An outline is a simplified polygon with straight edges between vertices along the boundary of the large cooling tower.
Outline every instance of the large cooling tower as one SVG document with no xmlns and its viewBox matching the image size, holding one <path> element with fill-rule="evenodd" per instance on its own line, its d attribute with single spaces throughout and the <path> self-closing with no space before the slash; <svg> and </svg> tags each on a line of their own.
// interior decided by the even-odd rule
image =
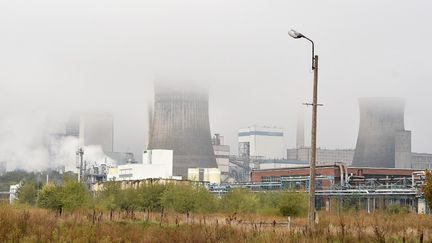
<svg viewBox="0 0 432 243">
<path fill-rule="evenodd" d="M 173 175 L 179 175 L 187 178 L 187 168 L 217 168 L 216 160 L 211 142 L 211 137 L 209 121 L 208 102 L 208 95 L 207 90 L 188 85 L 174 88 L 165 84 L 155 84 L 155 99 L 153 117 L 150 126 L 150 136 L 148 149 L 172 149 L 174 153 L 173 171 Z"/>
<path fill-rule="evenodd" d="M 353 166 L 376 167 L 395 168 L 396 141 L 399 135 L 404 132 L 404 100 L 399 98 L 359 98 L 360 112 L 360 124 L 355 153 L 353 160 Z"/>
</svg>

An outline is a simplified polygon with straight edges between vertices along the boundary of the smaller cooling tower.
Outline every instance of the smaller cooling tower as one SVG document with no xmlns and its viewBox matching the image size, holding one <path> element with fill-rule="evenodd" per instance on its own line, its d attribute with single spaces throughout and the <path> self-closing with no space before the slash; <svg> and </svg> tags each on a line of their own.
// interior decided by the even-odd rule
<svg viewBox="0 0 432 243">
<path fill-rule="evenodd" d="M 405 104 L 403 99 L 399 98 L 359 98 L 360 120 L 359 130 L 356 147 L 353 160 L 353 166 L 370 167 L 378 167 L 395 168 L 396 148 L 401 147 L 408 148 L 408 144 L 403 146 L 396 142 L 404 131 L 404 108 Z M 411 141 L 405 137 L 404 141 Z M 410 163 L 408 160 L 406 163 Z"/>
</svg>

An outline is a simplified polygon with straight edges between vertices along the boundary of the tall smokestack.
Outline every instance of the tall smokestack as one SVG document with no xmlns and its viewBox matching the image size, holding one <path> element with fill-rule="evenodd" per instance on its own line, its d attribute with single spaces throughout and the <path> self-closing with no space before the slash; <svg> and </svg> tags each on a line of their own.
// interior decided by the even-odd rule
<svg viewBox="0 0 432 243">
<path fill-rule="evenodd" d="M 305 138 L 304 130 L 304 117 L 303 113 L 299 112 L 297 118 L 297 122 L 296 139 L 296 147 L 297 149 L 305 147 L 304 146 L 304 136 Z"/>
</svg>

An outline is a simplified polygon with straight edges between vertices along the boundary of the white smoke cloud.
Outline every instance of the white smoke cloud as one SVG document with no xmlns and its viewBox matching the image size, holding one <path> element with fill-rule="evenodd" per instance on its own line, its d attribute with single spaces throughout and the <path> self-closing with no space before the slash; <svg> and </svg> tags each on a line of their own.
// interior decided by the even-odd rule
<svg viewBox="0 0 432 243">
<path fill-rule="evenodd" d="M 18 168 L 28 170 L 42 170 L 47 168 L 49 155 L 44 142 L 44 133 L 46 132 L 43 121 L 40 117 L 32 116 L 28 116 L 20 114 L 7 114 L 0 122 L 0 161 L 4 161 L 7 162 L 7 169 L 12 170 Z"/>
<path fill-rule="evenodd" d="M 65 167 L 66 171 L 75 171 L 77 160 L 76 152 L 79 147 L 79 141 L 78 137 L 70 136 L 63 136 L 62 131 L 61 120 L 54 122 L 47 116 L 42 114 L 26 113 L 28 114 L 21 113 L 19 114 L 8 114 L 0 120 L 0 162 L 7 162 L 7 170 L 22 169 L 28 171 L 39 171 L 51 168 Z M 84 159 L 90 165 L 105 163 L 109 165 L 116 163 L 104 153 L 100 145 L 91 145 L 83 147 L 84 153 Z"/>
</svg>

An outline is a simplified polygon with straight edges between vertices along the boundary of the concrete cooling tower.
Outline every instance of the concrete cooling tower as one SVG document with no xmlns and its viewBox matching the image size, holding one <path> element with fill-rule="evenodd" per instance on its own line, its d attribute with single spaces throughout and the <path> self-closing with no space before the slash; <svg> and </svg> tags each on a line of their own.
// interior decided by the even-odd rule
<svg viewBox="0 0 432 243">
<path fill-rule="evenodd" d="M 353 160 L 353 166 L 370 167 L 383 167 L 387 168 L 404 167 L 411 163 L 408 156 L 403 155 L 410 155 L 411 151 L 411 133 L 404 130 L 404 108 L 405 104 L 403 99 L 397 98 L 359 98 L 360 116 L 360 121 L 359 130 L 355 152 Z"/>
<path fill-rule="evenodd" d="M 185 85 L 181 88 L 177 87 L 175 88 L 166 84 L 157 83 L 155 86 L 155 98 L 153 114 L 150 125 L 149 140 L 148 149 L 169 149 L 173 150 L 173 175 L 179 175 L 187 178 L 187 168 L 217 168 L 217 165 L 211 141 L 211 137 L 209 120 L 208 97 L 207 89 L 202 89 L 189 85 Z"/>
</svg>

